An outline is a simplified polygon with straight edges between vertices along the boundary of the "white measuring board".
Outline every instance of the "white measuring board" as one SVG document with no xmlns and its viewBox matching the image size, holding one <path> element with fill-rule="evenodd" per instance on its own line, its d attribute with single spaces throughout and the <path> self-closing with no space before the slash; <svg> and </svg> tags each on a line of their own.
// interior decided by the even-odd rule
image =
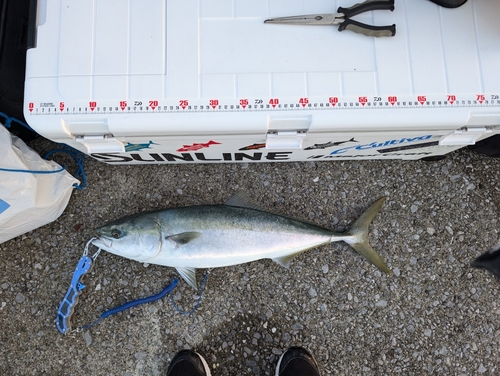
<svg viewBox="0 0 500 376">
<path fill-rule="evenodd" d="M 335 12 L 339 6 L 350 7 L 355 2 L 318 0 L 157 0 L 139 1 L 97 0 L 90 2 L 75 0 L 38 0 L 36 27 L 36 46 L 28 51 L 24 115 L 31 126 L 47 138 L 70 145 L 108 163 L 156 163 L 266 161 L 403 158 L 414 159 L 443 154 L 500 132 L 500 2 L 493 0 L 470 0 L 458 9 L 444 9 L 429 1 L 396 1 L 394 12 L 379 10 L 355 16 L 355 20 L 374 25 L 397 25 L 395 37 L 375 38 L 347 31 L 339 32 L 336 26 L 314 26 L 263 24 L 266 18 L 292 15 Z"/>
</svg>

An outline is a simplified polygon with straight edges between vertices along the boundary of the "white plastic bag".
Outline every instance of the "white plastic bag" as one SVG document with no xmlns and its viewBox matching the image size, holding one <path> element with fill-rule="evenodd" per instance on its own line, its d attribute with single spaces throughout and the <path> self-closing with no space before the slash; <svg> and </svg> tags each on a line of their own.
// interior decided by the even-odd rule
<svg viewBox="0 0 500 376">
<path fill-rule="evenodd" d="M 22 140 L 11 134 L 0 123 L 0 243 L 1 243 L 53 221 L 61 215 L 67 205 L 73 189 L 73 184 L 78 183 L 76 179 L 55 162 L 42 159 L 38 154 L 27 146 Z"/>
</svg>

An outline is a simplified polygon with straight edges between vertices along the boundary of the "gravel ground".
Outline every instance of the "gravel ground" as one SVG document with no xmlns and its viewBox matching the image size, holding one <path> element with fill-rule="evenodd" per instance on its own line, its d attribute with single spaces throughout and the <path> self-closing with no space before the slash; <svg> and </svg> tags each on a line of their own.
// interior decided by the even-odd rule
<svg viewBox="0 0 500 376">
<path fill-rule="evenodd" d="M 204 354 L 215 375 L 272 375 L 279 355 L 291 345 L 302 345 L 314 353 L 324 375 L 492 375 L 500 373 L 500 283 L 489 273 L 469 267 L 470 261 L 498 242 L 499 177 L 497 173 L 500 161 L 461 150 L 438 162 L 358 161 L 300 163 L 126 166 L 112 166 L 86 159 L 87 189 L 75 191 L 64 213 L 57 221 L 0 245 L 0 375 L 162 375 L 178 349 L 191 348 Z M 86 331 L 62 335 L 54 327 L 55 312 L 68 287 L 76 265 L 95 228 L 124 215 L 163 207 L 222 203 L 241 188 L 267 209 L 307 220 L 341 231 L 377 198 L 384 195 L 389 197 L 370 229 L 370 242 L 395 272 L 392 276 L 384 275 L 344 243 L 336 243 L 305 252 L 293 260 L 288 270 L 268 260 L 212 270 L 199 309 L 189 317 L 178 314 L 168 298 L 111 316 Z M 172 268 L 143 264 L 103 252 L 84 281 L 85 286 L 72 318 L 73 326 L 88 324 L 106 310 L 128 301 L 156 294 L 179 275 Z M 178 306 L 189 310 L 197 301 L 192 289 L 182 280 L 173 293 Z M 41 154 L 55 145 L 39 138 L 30 145 Z"/>
</svg>

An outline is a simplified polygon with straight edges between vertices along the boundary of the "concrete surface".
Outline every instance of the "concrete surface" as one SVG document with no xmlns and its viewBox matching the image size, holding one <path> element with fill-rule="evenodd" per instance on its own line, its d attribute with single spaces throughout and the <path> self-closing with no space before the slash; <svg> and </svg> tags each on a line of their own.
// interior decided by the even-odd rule
<svg viewBox="0 0 500 376">
<path fill-rule="evenodd" d="M 314 353 L 324 375 L 492 375 L 500 373 L 500 283 L 487 272 L 469 268 L 470 261 L 498 242 L 499 161 L 460 150 L 440 162 L 365 161 L 265 164 L 111 166 L 87 159 L 88 188 L 74 192 L 66 210 L 57 221 L 0 245 L 0 375 L 163 375 L 175 352 L 188 347 L 204 354 L 215 375 L 272 375 L 279 355 L 289 346 L 302 345 Z M 244 189 L 265 208 L 341 231 L 377 198 L 387 194 L 388 199 L 370 229 L 370 240 L 395 273 L 387 277 L 342 242 L 302 253 L 287 270 L 268 260 L 213 270 L 209 277 L 199 310 L 189 317 L 178 314 L 168 298 L 112 316 L 87 331 L 63 335 L 57 331 L 53 320 L 87 241 L 92 237 L 94 228 L 124 215 L 162 207 L 225 202 L 237 189 Z M 72 318 L 73 326 L 89 324 L 104 311 L 128 301 L 155 294 L 178 276 L 174 269 L 135 262 L 103 252 L 84 280 L 86 284 Z M 174 291 L 174 299 L 184 310 L 194 306 L 196 296 L 183 280 Z M 55 145 L 38 139 L 30 144 L 41 154 Z M 57 157 L 53 158 L 72 169 L 71 162 Z"/>
</svg>

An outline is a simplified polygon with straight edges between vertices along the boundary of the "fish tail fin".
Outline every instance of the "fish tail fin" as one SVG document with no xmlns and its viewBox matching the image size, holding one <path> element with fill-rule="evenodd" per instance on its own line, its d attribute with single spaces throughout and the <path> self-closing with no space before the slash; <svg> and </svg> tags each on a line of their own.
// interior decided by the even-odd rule
<svg viewBox="0 0 500 376">
<path fill-rule="evenodd" d="M 392 274 L 392 272 L 381 257 L 370 245 L 368 239 L 368 227 L 381 208 L 386 198 L 387 197 L 382 197 L 370 206 L 352 225 L 346 236 L 350 237 L 350 239 L 346 241 L 360 254 L 366 258 L 380 270 L 388 274 Z"/>
</svg>

